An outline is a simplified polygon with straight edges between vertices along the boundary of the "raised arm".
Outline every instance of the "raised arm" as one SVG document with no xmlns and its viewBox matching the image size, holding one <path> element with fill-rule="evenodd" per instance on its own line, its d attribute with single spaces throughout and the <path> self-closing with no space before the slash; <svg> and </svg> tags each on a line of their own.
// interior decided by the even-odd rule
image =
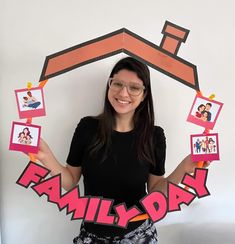
<svg viewBox="0 0 235 244">
<path fill-rule="evenodd" d="M 182 161 L 176 168 L 168 177 L 158 176 L 151 174 L 149 174 L 149 178 L 147 183 L 147 187 L 149 192 L 156 191 L 160 191 L 167 195 L 167 182 L 171 182 L 175 184 L 179 184 L 182 180 L 185 174 L 188 173 L 190 174 L 194 172 L 196 167 L 197 167 L 197 163 L 192 161 L 191 159 L 191 155 L 187 155 Z M 203 168 L 204 167 L 208 167 L 210 163 L 211 162 L 204 162 Z"/>
<path fill-rule="evenodd" d="M 69 165 L 63 166 L 56 158 L 46 142 L 42 139 L 40 139 L 39 150 L 39 151 L 35 156 L 47 169 L 51 171 L 51 175 L 61 174 L 62 186 L 65 190 L 69 190 L 75 186 L 77 185 L 81 176 L 81 172 L 82 168 L 80 167 L 74 167 Z"/>
</svg>

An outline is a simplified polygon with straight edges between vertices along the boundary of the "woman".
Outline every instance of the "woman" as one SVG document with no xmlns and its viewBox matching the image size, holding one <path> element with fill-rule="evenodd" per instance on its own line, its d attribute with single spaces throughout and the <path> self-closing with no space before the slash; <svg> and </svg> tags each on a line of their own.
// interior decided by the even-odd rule
<svg viewBox="0 0 235 244">
<path fill-rule="evenodd" d="M 26 127 L 23 129 L 24 137 L 27 137 L 27 135 L 30 135 L 30 132 L 28 127 Z"/>
<path fill-rule="evenodd" d="M 52 176 L 61 172 L 62 178 L 62 186 L 68 190 L 75 186 L 79 180 L 82 173 L 84 177 L 84 183 L 85 195 L 100 196 L 114 200 L 114 205 L 125 202 L 128 209 L 134 205 L 144 212 L 138 201 L 147 194 L 146 189 L 146 183 L 148 192 L 159 190 L 166 194 L 167 184 L 167 180 L 177 184 L 181 181 L 185 173 L 190 173 L 194 171 L 196 165 L 190 159 L 190 155 L 185 158 L 178 166 L 171 175 L 164 179 L 165 167 L 165 151 L 166 147 L 163 129 L 154 125 L 154 113 L 150 82 L 150 74 L 147 66 L 131 57 L 128 57 L 121 60 L 116 64 L 111 73 L 107 85 L 103 113 L 96 117 L 86 117 L 81 120 L 76 129 L 73 137 L 67 161 L 67 165 L 64 167 L 58 162 L 46 143 L 42 139 L 40 145 L 40 151 L 36 156 L 51 172 Z M 110 226 L 91 223 L 82 223 L 79 236 L 74 239 L 74 243 L 157 243 L 157 232 L 152 222 L 148 219 L 129 223 L 127 229 Z"/>
<path fill-rule="evenodd" d="M 205 106 L 206 105 L 203 104 L 199 105 L 195 115 L 197 118 L 201 118 L 202 116 L 203 111 L 205 110 Z"/>
</svg>

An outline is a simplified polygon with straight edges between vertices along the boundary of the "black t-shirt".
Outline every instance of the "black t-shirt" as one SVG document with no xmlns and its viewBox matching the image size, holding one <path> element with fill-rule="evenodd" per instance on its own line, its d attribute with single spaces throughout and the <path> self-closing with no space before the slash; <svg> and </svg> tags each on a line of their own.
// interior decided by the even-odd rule
<svg viewBox="0 0 235 244">
<path fill-rule="evenodd" d="M 128 208 L 136 205 L 139 209 L 143 211 L 143 209 L 139 201 L 147 194 L 146 189 L 146 183 L 148 179 L 149 173 L 160 176 L 165 173 L 165 156 L 166 146 L 164 132 L 161 127 L 155 126 L 153 138 L 154 144 L 154 152 L 156 161 L 156 165 L 154 168 L 149 162 L 140 162 L 137 158 L 137 150 L 135 142 L 135 138 L 136 134 L 134 130 L 127 132 L 118 132 L 113 130 L 111 140 L 112 141 L 108 156 L 101 164 L 100 158 L 92 159 L 89 154 L 88 149 L 94 138 L 97 132 L 99 124 L 99 120 L 92 117 L 83 117 L 77 126 L 71 143 L 70 150 L 67 160 L 67 163 L 72 166 L 82 167 L 82 171 L 84 182 L 84 189 L 85 195 L 92 196 L 100 196 L 104 198 L 114 199 L 114 205 L 121 203 L 125 203 Z M 125 230 L 115 227 L 89 223 L 85 223 L 86 228 L 99 235 L 103 230 L 110 235 L 116 233 L 114 235 L 123 234 Z M 128 231 L 141 223 L 131 222 L 128 226 Z"/>
</svg>

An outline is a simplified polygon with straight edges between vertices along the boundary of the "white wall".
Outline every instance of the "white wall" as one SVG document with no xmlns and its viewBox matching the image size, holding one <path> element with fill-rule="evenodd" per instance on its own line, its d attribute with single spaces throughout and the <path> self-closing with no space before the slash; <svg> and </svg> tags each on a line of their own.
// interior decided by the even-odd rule
<svg viewBox="0 0 235 244">
<path fill-rule="evenodd" d="M 1 163 L 0 176 L 2 244 L 72 243 L 72 238 L 78 233 L 80 221 L 70 221 L 70 216 L 66 216 L 65 211 L 59 212 L 56 206 L 47 202 L 45 197 L 40 198 L 30 189 L 24 189 L 15 183 L 29 160 L 21 153 L 8 151 L 9 138 L 12 120 L 19 121 L 14 95 L 14 89 L 26 87 L 26 83 L 31 80 L 36 87 L 46 55 L 53 53 L 124 27 L 159 45 L 162 37 L 161 32 L 165 19 L 191 30 L 186 43 L 181 45 L 178 55 L 198 66 L 200 89 L 206 97 L 215 92 L 217 99 L 225 104 L 213 132 L 219 132 L 220 140 L 221 161 L 211 164 L 207 185 L 211 196 L 195 201 L 180 212 L 168 214 L 166 218 L 157 224 L 161 244 L 178 243 L 220 243 L 227 244 L 234 243 L 235 238 L 234 189 L 234 174 L 235 166 L 233 162 L 234 138 L 235 134 L 234 125 L 234 83 L 235 51 L 234 14 L 235 4 L 233 0 L 217 1 L 194 1 L 184 0 L 172 1 L 168 0 L 162 1 L 151 0 L 147 1 L 122 0 L 116 1 L 102 0 L 98 1 L 32 0 L 7 0 L 1 1 L 0 16 L 0 95 L 1 117 L 0 129 L 1 137 Z M 98 62 L 93 63 L 49 80 L 45 88 L 45 96 L 47 108 L 47 117 L 34 118 L 33 122 L 43 127 L 42 136 L 48 142 L 60 161 L 65 162 L 71 138 L 76 124 L 82 116 L 96 114 L 101 110 L 105 82 L 114 63 L 125 55 L 121 54 Z M 202 133 L 203 129 L 185 121 L 195 94 L 195 91 L 156 71 L 151 69 L 153 91 L 158 124 L 164 127 L 167 137 L 167 174 L 171 171 L 189 151 L 189 134 Z"/>
</svg>

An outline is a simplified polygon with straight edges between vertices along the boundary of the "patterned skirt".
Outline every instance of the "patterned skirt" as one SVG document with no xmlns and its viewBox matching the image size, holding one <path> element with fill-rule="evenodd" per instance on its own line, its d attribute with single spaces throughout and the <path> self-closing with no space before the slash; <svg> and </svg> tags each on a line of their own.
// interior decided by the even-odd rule
<svg viewBox="0 0 235 244">
<path fill-rule="evenodd" d="M 117 236 L 113 237 L 103 236 L 104 237 L 99 237 L 92 233 L 86 231 L 82 223 L 80 233 L 75 239 L 74 237 L 73 243 L 76 244 L 108 244 L 112 243 L 117 244 L 157 244 L 157 231 L 154 225 L 151 221 L 151 220 L 147 219 L 144 223 L 137 228 L 121 237 Z"/>
</svg>

